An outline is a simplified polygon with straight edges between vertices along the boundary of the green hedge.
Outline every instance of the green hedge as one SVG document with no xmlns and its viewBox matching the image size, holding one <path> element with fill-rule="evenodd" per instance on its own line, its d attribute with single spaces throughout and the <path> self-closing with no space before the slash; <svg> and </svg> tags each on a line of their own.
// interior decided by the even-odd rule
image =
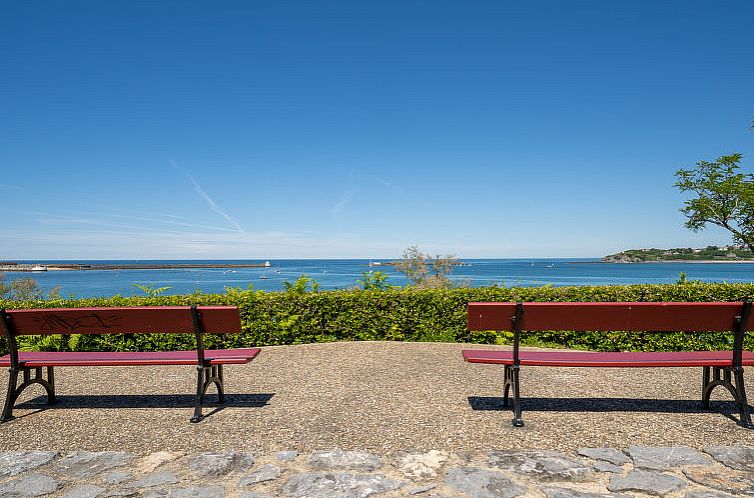
<svg viewBox="0 0 754 498">
<path fill-rule="evenodd" d="M 351 290 L 301 293 L 230 290 L 225 294 L 203 294 L 151 297 L 121 297 L 24 302 L 0 301 L 0 308 L 140 306 L 171 305 L 234 305 L 240 308 L 244 333 L 230 336 L 213 335 L 207 336 L 207 347 L 241 347 L 360 340 L 437 341 L 507 344 L 510 333 L 492 331 L 472 332 L 466 328 L 466 303 L 474 301 L 739 301 L 754 295 L 754 284 L 710 284 L 691 282 L 685 284 L 651 285 L 515 288 L 488 287 L 441 290 L 417 290 L 409 289 L 378 291 Z M 645 333 L 562 331 L 539 331 L 525 334 L 525 344 L 555 346 L 605 351 L 616 350 L 711 350 L 728 348 L 733 340 L 728 333 Z M 24 350 L 152 350 L 189 349 L 194 348 L 194 336 L 166 334 L 144 335 L 127 335 L 22 337 L 18 340 Z M 750 338 L 746 348 L 754 348 L 754 342 Z M 3 340 L 2 348 L 5 355 L 6 346 Z"/>
</svg>

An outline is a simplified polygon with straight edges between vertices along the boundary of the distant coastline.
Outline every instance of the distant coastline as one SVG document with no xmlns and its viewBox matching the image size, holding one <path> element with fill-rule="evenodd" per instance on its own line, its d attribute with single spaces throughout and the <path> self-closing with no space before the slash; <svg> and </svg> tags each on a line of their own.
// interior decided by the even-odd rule
<svg viewBox="0 0 754 498">
<path fill-rule="evenodd" d="M 754 259 L 744 260 L 740 259 L 736 260 L 661 260 L 635 261 L 607 261 L 603 259 L 599 261 L 580 261 L 568 262 L 568 264 L 628 264 L 636 264 L 659 263 L 667 264 L 671 263 L 692 264 L 754 264 Z"/>
<path fill-rule="evenodd" d="M 603 257 L 601 262 L 608 263 L 697 263 L 705 264 L 718 263 L 754 263 L 754 253 L 745 247 L 739 246 L 709 246 L 705 248 L 685 248 L 663 249 L 650 248 L 625 250 L 621 252 Z"/>
<path fill-rule="evenodd" d="M 175 269 L 223 268 L 269 268 L 271 265 L 269 261 L 261 263 L 189 263 L 185 264 L 161 263 L 157 264 L 143 263 L 107 264 L 59 264 L 55 263 L 47 264 L 43 263 L 35 264 L 22 264 L 10 262 L 0 263 L 0 272 L 29 272 L 52 271 L 86 271 L 109 270 L 152 270 Z"/>
</svg>

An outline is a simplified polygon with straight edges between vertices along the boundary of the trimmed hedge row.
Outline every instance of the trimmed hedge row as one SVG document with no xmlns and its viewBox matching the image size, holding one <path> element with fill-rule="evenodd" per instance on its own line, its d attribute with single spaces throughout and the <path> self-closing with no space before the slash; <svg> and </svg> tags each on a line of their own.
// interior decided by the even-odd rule
<svg viewBox="0 0 754 498">
<path fill-rule="evenodd" d="M 592 301 L 605 302 L 628 301 L 740 301 L 754 294 L 754 284 L 690 283 L 683 284 L 567 287 L 495 287 L 421 290 L 409 289 L 378 291 L 355 290 L 297 293 L 293 292 L 271 292 L 231 289 L 225 294 L 202 294 L 150 297 L 120 297 L 17 302 L 0 300 L 0 308 L 81 307 L 187 305 L 235 305 L 240 309 L 243 331 L 240 335 L 207 335 L 207 347 L 241 347 L 360 340 L 463 342 L 502 344 L 509 342 L 510 333 L 493 331 L 471 332 L 466 328 L 466 303 L 474 301 Z M 602 351 L 703 350 L 727 349 L 732 343 L 732 335 L 722 333 L 643 333 L 563 331 L 526 332 L 524 339 L 526 344 L 564 347 Z M 153 350 L 192 349 L 195 345 L 192 335 L 157 334 L 156 335 L 87 335 L 36 337 L 19 337 L 20 347 L 30 350 Z M 746 348 L 754 348 L 754 338 L 748 338 Z M 3 340 L 1 348 L 4 355 L 7 348 Z"/>
</svg>

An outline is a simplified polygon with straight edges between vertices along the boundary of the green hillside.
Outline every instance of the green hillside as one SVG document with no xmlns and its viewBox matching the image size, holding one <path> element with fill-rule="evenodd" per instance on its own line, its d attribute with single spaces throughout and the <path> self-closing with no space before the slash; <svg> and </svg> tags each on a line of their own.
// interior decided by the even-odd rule
<svg viewBox="0 0 754 498">
<path fill-rule="evenodd" d="M 745 261 L 750 260 L 754 261 L 754 253 L 748 250 L 738 246 L 727 246 L 723 247 L 713 246 L 709 246 L 701 249 L 689 248 L 659 249 L 654 248 L 648 249 L 633 249 L 606 256 L 602 260 L 603 262 L 620 263 L 627 263 L 661 261 Z"/>
</svg>

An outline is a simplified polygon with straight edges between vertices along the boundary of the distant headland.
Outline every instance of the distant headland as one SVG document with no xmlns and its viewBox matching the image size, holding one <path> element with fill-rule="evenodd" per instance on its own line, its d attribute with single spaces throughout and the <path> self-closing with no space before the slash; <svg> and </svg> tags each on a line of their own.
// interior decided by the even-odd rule
<svg viewBox="0 0 754 498">
<path fill-rule="evenodd" d="M 631 249 L 603 257 L 601 261 L 608 263 L 630 263 L 663 262 L 708 263 L 754 263 L 754 253 L 742 246 L 708 246 L 704 248 L 688 248 L 658 249 L 654 248 L 644 249 Z"/>
</svg>

